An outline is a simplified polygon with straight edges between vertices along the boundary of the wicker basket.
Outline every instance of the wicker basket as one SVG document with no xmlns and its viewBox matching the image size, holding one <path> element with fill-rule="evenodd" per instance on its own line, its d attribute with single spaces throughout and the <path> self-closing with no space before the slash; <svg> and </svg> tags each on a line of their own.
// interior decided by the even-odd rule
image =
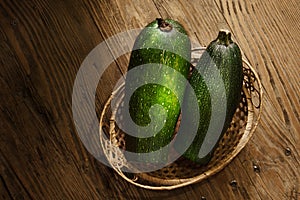
<svg viewBox="0 0 300 200">
<path fill-rule="evenodd" d="M 110 110 L 110 103 L 113 98 L 122 98 L 124 94 L 124 85 L 123 85 L 113 92 L 105 105 L 100 118 L 100 139 L 104 154 L 113 168 L 122 178 L 135 185 L 143 188 L 155 190 L 169 190 L 181 187 L 201 181 L 215 174 L 221 170 L 242 150 L 253 134 L 260 118 L 262 106 L 262 87 L 258 76 L 250 64 L 245 60 L 243 60 L 244 78 L 242 96 L 241 101 L 230 126 L 219 143 L 210 162 L 205 166 L 198 165 L 188 161 L 183 158 L 180 158 L 171 164 L 159 170 L 151 172 L 134 174 L 132 173 L 126 173 L 122 171 L 122 167 L 130 167 L 120 149 L 126 145 L 126 141 L 124 139 L 124 133 L 120 130 L 119 130 L 114 121 L 116 112 Z M 108 140 L 104 138 L 110 138 Z"/>
</svg>

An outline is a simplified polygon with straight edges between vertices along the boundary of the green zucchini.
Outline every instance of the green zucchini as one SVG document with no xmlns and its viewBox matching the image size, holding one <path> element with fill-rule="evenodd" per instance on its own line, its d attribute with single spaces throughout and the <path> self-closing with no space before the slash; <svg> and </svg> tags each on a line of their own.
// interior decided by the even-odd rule
<svg viewBox="0 0 300 200">
<path fill-rule="evenodd" d="M 128 68 L 128 72 L 142 66 L 152 70 L 142 70 L 132 73 L 130 77 L 126 77 L 125 84 L 125 97 L 130 98 L 129 103 L 129 110 L 130 116 L 137 127 L 144 127 L 149 125 L 154 118 L 156 122 L 163 122 L 163 127 L 155 126 L 151 127 L 152 136 L 146 137 L 139 137 L 144 133 L 138 128 L 132 130 L 136 132 L 136 137 L 131 135 L 130 133 L 126 134 L 126 151 L 138 153 L 147 153 L 160 150 L 163 147 L 170 143 L 174 135 L 174 131 L 181 109 L 181 105 L 183 98 L 190 66 L 191 52 L 191 44 L 186 32 L 181 24 L 171 19 L 156 19 L 145 27 L 138 36 L 136 40 L 131 54 Z M 152 159 L 151 162 L 165 162 L 169 153 L 165 151 L 158 156 Z M 154 105 L 160 106 L 164 111 L 152 109 Z M 143 84 L 136 89 L 137 81 Z M 131 94 L 127 91 L 136 90 Z M 165 66 L 172 69 L 167 71 Z M 185 81 L 181 81 L 183 76 Z"/>
<path fill-rule="evenodd" d="M 184 154 L 184 157 L 201 164 L 207 164 L 211 158 L 218 141 L 226 131 L 230 125 L 234 114 L 240 101 L 243 81 L 242 54 L 237 44 L 232 41 L 230 32 L 226 30 L 220 30 L 216 39 L 209 44 L 197 63 L 196 67 L 193 71 L 189 81 L 197 97 L 200 115 L 198 131 L 192 143 Z M 192 105 L 188 104 L 184 106 L 188 113 L 192 113 L 196 105 Z M 189 102 L 189 94 L 191 91 L 187 90 L 184 101 Z M 197 121 L 191 122 L 196 123 Z"/>
</svg>

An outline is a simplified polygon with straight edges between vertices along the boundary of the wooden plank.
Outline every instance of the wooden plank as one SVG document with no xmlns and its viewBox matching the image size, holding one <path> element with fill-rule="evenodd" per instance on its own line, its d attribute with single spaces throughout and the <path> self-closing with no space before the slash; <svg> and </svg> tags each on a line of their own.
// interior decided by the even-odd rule
<svg viewBox="0 0 300 200">
<path fill-rule="evenodd" d="M 298 44 L 299 26 L 294 25 L 299 21 L 299 5 L 296 0 L 286 1 L 259 1 L 211 0 L 207 1 L 159 0 L 134 1 L 122 0 L 80 1 L 76 0 L 58 1 L 10 1 L 2 0 L 0 4 L 0 60 L 1 66 L 0 71 L 1 103 L 0 107 L 1 129 L 0 139 L 1 153 L 0 174 L 1 180 L 0 191 L 3 198 L 64 199 L 162 199 L 198 199 L 202 197 L 208 199 L 297 199 L 299 195 L 299 139 L 300 126 L 299 119 L 300 108 L 298 91 L 300 91 L 298 67 L 300 62 Z M 91 50 L 106 39 L 120 32 L 144 26 L 157 17 L 168 17 L 181 21 L 192 39 L 206 46 L 216 36 L 219 28 L 226 27 L 232 31 L 234 38 L 242 48 L 244 55 L 257 70 L 262 80 L 265 92 L 264 111 L 261 122 L 254 136 L 237 158 L 222 171 L 204 182 L 173 191 L 151 191 L 138 188 L 128 183 L 107 167 L 93 157 L 85 148 L 77 135 L 72 116 L 72 91 L 77 72 L 82 62 Z M 117 81 L 126 71 L 129 55 L 126 54 L 111 64 L 98 84 L 96 100 L 96 108 L 99 113 Z M 254 165 L 258 166 L 260 170 L 254 170 Z M 287 153 L 287 146 L 291 153 Z"/>
<path fill-rule="evenodd" d="M 89 157 L 86 151 L 82 146 L 72 126 L 72 115 L 70 111 L 72 87 L 76 72 L 84 56 L 100 39 L 96 28 L 94 32 L 87 28 L 82 31 L 83 26 L 88 26 L 89 19 L 87 14 L 84 19 L 78 13 L 84 14 L 83 6 L 69 2 L 65 5 L 60 5 L 55 2 L 51 5 L 46 2 L 35 2 L 31 5 L 24 2 L 1 2 L 1 31 L 6 39 L 2 42 L 1 60 L 3 67 L 1 65 L 1 82 L 5 92 L 1 99 L 1 107 L 2 113 L 1 122 L 6 129 L 1 131 L 1 153 L 6 156 L 8 164 L 3 167 L 9 166 L 9 170 L 14 172 L 14 176 L 9 176 L 1 171 L 1 175 L 12 197 L 17 198 L 18 194 L 26 198 L 21 192 L 37 199 L 56 199 L 77 198 L 100 198 L 104 195 L 97 192 L 95 185 L 91 184 L 88 178 L 82 178 L 85 176 L 81 168 Z M 66 16 L 60 16 L 68 9 L 75 11 L 75 17 L 70 14 Z M 98 181 L 98 187 L 103 182 Z M 22 186 L 19 190 L 18 185 Z"/>
<path fill-rule="evenodd" d="M 216 1 L 237 40 L 248 59 L 257 70 L 261 78 L 264 88 L 265 96 L 263 104 L 264 110 L 260 125 L 250 144 L 246 148 L 238 158 L 244 167 L 251 166 L 251 162 L 256 163 L 262 168 L 258 175 L 246 171 L 254 186 L 262 199 L 291 199 L 295 197 L 295 191 L 299 191 L 299 152 L 300 147 L 298 142 L 299 138 L 299 109 L 300 109 L 298 92 L 299 90 L 299 75 L 297 67 L 300 62 L 299 57 L 298 40 L 299 28 L 291 25 L 299 22 L 299 5 L 294 1 L 263 1 L 233 1 Z M 287 147 L 293 152 L 293 156 L 286 156 L 284 152 Z"/>
</svg>

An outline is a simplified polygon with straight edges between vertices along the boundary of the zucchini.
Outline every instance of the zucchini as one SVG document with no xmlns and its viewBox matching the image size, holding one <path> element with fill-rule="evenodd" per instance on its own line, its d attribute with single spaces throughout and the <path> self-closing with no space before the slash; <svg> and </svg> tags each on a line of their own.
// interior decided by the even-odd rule
<svg viewBox="0 0 300 200">
<path fill-rule="evenodd" d="M 183 156 L 192 161 L 202 164 L 207 164 L 211 158 L 214 150 L 219 140 L 229 127 L 240 100 L 243 81 L 242 57 L 240 49 L 237 44 L 232 41 L 231 34 L 228 30 L 220 30 L 216 39 L 209 44 L 193 71 L 189 81 L 197 97 L 200 115 L 198 131 L 192 143 L 184 154 Z M 185 108 L 188 113 L 192 113 L 196 105 L 193 105 L 186 103 Z M 189 102 L 190 95 L 188 94 L 192 91 L 188 90 L 186 92 L 184 101 Z M 191 123 L 198 123 L 195 121 Z"/>
<path fill-rule="evenodd" d="M 170 19 L 156 19 L 145 27 L 138 36 L 135 42 L 130 58 L 125 84 L 125 100 L 127 97 L 129 104 L 129 113 L 131 118 L 136 125 L 130 129 L 135 135 L 131 133 L 126 133 L 126 151 L 138 153 L 147 153 L 160 150 L 163 147 L 170 143 L 174 135 L 174 130 L 181 111 L 181 104 L 183 100 L 188 75 L 190 67 L 191 51 L 191 44 L 186 32 L 180 23 Z M 166 161 L 169 153 L 165 151 L 148 161 L 154 163 Z M 145 138 L 143 127 L 150 128 L 151 136 Z M 146 127 L 154 123 L 158 123 L 150 127 Z M 131 70 L 136 70 L 135 72 L 130 74 Z M 162 126 L 157 125 L 163 122 Z M 138 67 L 143 70 L 137 70 Z M 142 86 L 135 88 L 138 85 Z"/>
</svg>

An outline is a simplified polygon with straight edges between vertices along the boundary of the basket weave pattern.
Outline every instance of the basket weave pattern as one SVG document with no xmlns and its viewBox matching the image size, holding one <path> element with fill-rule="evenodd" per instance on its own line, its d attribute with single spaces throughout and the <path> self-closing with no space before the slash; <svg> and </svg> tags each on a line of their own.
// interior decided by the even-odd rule
<svg viewBox="0 0 300 200">
<path fill-rule="evenodd" d="M 180 158 L 173 163 L 159 170 L 151 172 L 136 174 L 123 173 L 122 168 L 125 167 L 131 167 L 122 153 L 120 149 L 125 149 L 126 145 L 125 135 L 117 126 L 114 120 L 115 119 L 116 111 L 110 111 L 110 103 L 113 98 L 122 99 L 124 95 L 123 85 L 117 90 L 112 93 L 105 106 L 100 119 L 100 139 L 104 153 L 114 170 L 123 178 L 133 184 L 145 188 L 155 190 L 168 190 L 180 187 L 204 180 L 223 169 L 244 147 L 251 137 L 254 132 L 259 121 L 262 107 L 261 103 L 262 95 L 262 87 L 258 76 L 250 64 L 245 60 L 243 60 L 243 68 L 244 74 L 243 91 L 241 92 L 242 98 L 233 118 L 230 126 L 219 142 L 217 147 L 210 162 L 205 166 L 198 165 L 183 158 Z M 104 135 L 110 139 L 108 140 L 105 139 Z"/>
</svg>

